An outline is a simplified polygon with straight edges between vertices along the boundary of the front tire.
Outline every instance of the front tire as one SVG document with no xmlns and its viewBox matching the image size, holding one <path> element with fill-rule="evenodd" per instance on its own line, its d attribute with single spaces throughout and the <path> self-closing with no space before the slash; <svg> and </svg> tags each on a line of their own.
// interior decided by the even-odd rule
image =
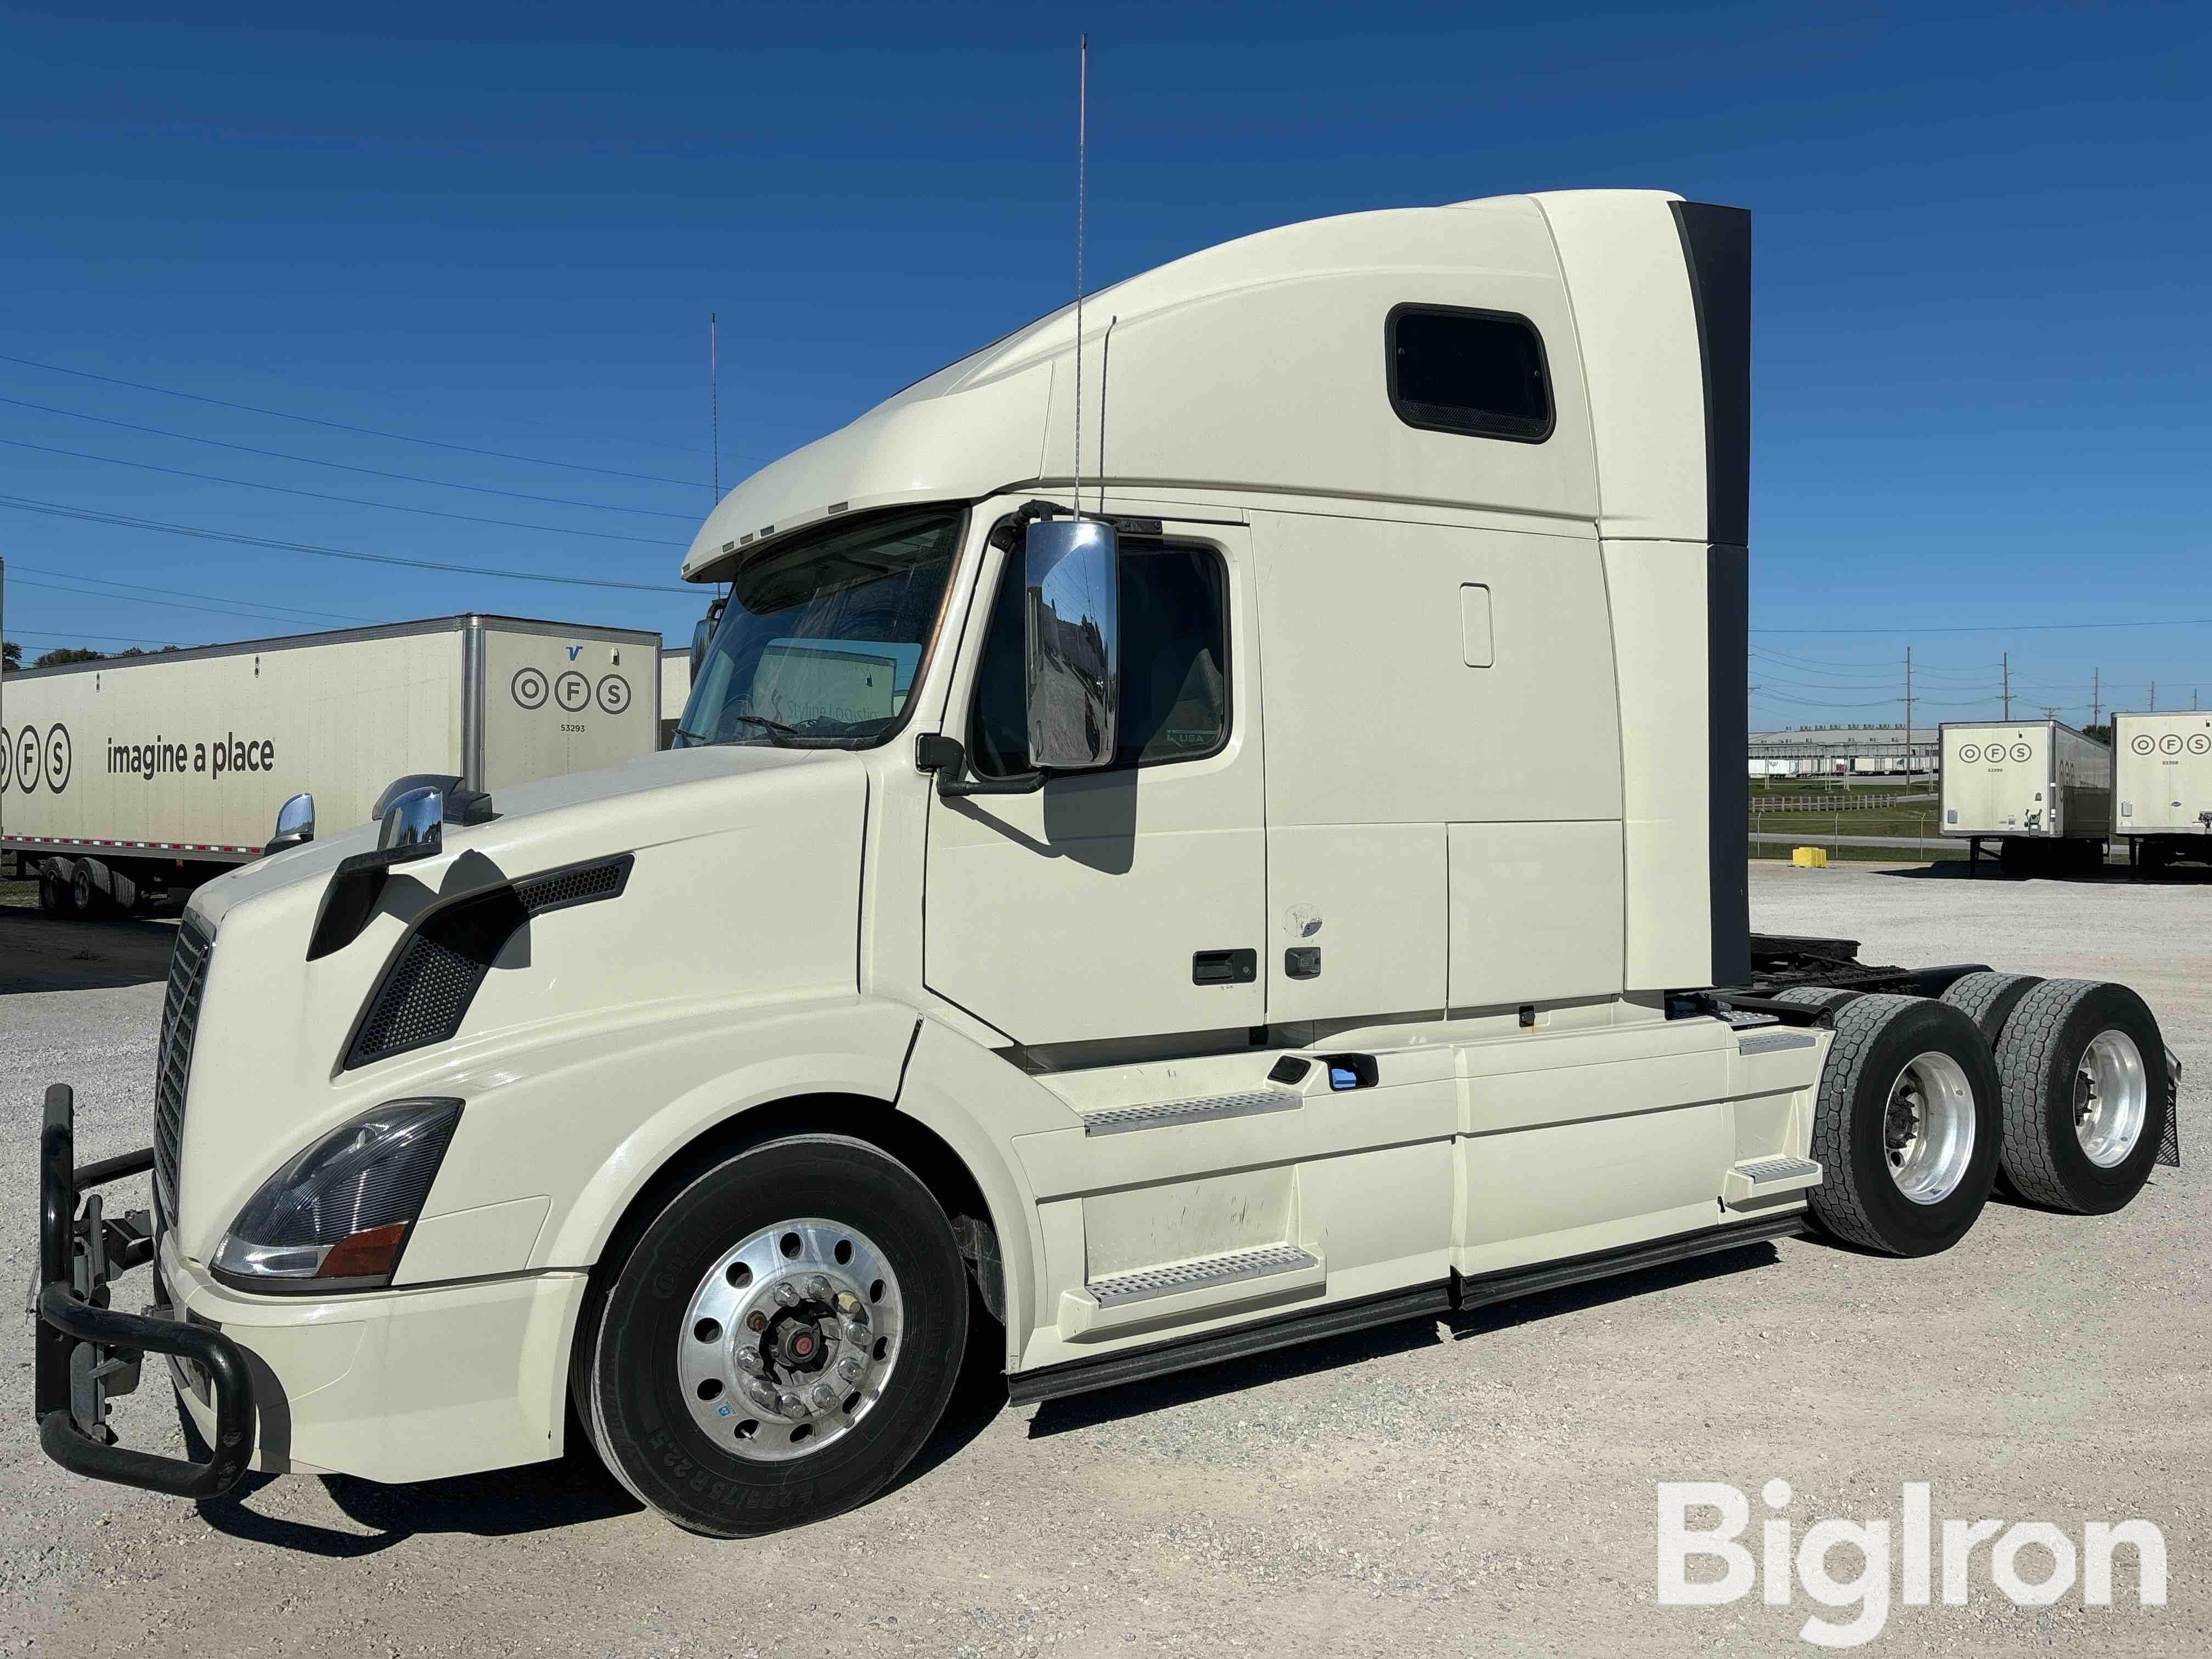
<svg viewBox="0 0 2212 1659">
<path fill-rule="evenodd" d="M 772 1139 L 718 1164 L 683 1188 L 636 1241 L 611 1282 L 578 1372 L 592 1441 L 614 1473 L 640 1499 L 688 1530 L 715 1537 L 750 1536 L 825 1518 L 868 1500 L 892 1480 L 930 1437 L 949 1400 L 966 1346 L 969 1286 L 949 1221 L 927 1188 L 905 1165 L 865 1141 L 814 1133 Z"/>
<path fill-rule="evenodd" d="M 1940 1000 L 1890 994 L 1869 994 L 1839 1005 L 1831 1016 L 1835 1036 L 1821 1075 L 1815 1104 L 1811 1155 L 1823 1165 L 1823 1182 L 1807 1194 L 1813 1217 L 1831 1236 L 1871 1249 L 1903 1256 L 1929 1255 L 1948 1249 L 1969 1231 L 1984 1206 L 1997 1170 L 2000 1127 L 1999 1084 L 1990 1048 L 1966 1013 Z"/>
<path fill-rule="evenodd" d="M 2110 982 L 2053 979 L 2036 986 L 2016 1006 L 1996 1048 L 2003 1100 L 2002 1156 L 2006 1180 L 2022 1198 L 2057 1209 L 2083 1214 L 2110 1213 L 2129 1204 L 2145 1182 L 2157 1156 L 2170 1108 L 2165 1071 L 2165 1046 L 2154 1017 L 2132 989 Z"/>
</svg>

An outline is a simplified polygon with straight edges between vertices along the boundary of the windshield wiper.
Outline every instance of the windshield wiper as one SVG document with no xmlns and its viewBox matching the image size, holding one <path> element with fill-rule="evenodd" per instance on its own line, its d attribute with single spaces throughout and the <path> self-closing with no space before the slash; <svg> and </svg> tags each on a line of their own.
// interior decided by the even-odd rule
<svg viewBox="0 0 2212 1659">
<path fill-rule="evenodd" d="M 764 729 L 778 746 L 789 746 L 787 740 L 799 735 L 797 727 L 769 718 L 749 714 L 726 714 L 723 718 L 752 724 Z M 705 733 L 692 731 L 679 725 L 676 734 L 706 746 L 721 746 L 733 743 L 736 739 L 715 738 Z"/>
</svg>

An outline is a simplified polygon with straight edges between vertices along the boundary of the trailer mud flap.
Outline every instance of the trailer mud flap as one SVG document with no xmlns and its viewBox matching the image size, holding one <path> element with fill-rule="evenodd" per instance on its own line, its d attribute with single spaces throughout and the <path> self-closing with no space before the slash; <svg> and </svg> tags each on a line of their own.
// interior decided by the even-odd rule
<svg viewBox="0 0 2212 1659">
<path fill-rule="evenodd" d="M 145 1212 L 109 1218 L 99 1194 L 85 1190 L 149 1170 L 154 1157 L 150 1149 L 78 1168 L 74 1165 L 73 1091 L 58 1083 L 47 1089 L 40 1144 L 40 1279 L 35 1299 L 34 1408 L 42 1449 L 51 1459 L 80 1474 L 179 1497 L 208 1499 L 228 1492 L 245 1473 L 254 1442 L 256 1415 L 244 1352 L 220 1332 L 175 1318 L 128 1315 L 108 1308 L 110 1279 L 153 1260 L 155 1243 Z M 109 1397 L 135 1389 L 144 1353 L 172 1354 L 205 1376 L 215 1418 L 212 1454 L 207 1462 L 157 1455 L 118 1446 L 106 1420 Z"/>
</svg>

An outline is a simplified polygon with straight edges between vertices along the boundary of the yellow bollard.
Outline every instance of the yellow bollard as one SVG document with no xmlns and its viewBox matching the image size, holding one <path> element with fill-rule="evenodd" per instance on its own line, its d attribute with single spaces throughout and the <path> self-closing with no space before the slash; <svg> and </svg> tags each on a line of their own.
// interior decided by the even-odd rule
<svg viewBox="0 0 2212 1659">
<path fill-rule="evenodd" d="M 1824 848 L 1802 846 L 1792 849 L 1791 860 L 1794 866 L 1807 868 L 1825 868 L 1827 865 L 1827 854 Z"/>
</svg>

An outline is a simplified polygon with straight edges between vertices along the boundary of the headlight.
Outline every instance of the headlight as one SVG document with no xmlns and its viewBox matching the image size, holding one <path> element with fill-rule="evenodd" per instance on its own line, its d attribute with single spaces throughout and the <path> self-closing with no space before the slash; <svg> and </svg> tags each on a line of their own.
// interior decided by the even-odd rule
<svg viewBox="0 0 2212 1659">
<path fill-rule="evenodd" d="M 271 1176 L 243 1207 L 216 1250 L 214 1264 L 217 1276 L 241 1288 L 264 1291 L 376 1288 L 389 1283 L 458 1121 L 463 1103 L 452 1098 L 418 1098 L 386 1103 L 322 1136 Z"/>
</svg>

